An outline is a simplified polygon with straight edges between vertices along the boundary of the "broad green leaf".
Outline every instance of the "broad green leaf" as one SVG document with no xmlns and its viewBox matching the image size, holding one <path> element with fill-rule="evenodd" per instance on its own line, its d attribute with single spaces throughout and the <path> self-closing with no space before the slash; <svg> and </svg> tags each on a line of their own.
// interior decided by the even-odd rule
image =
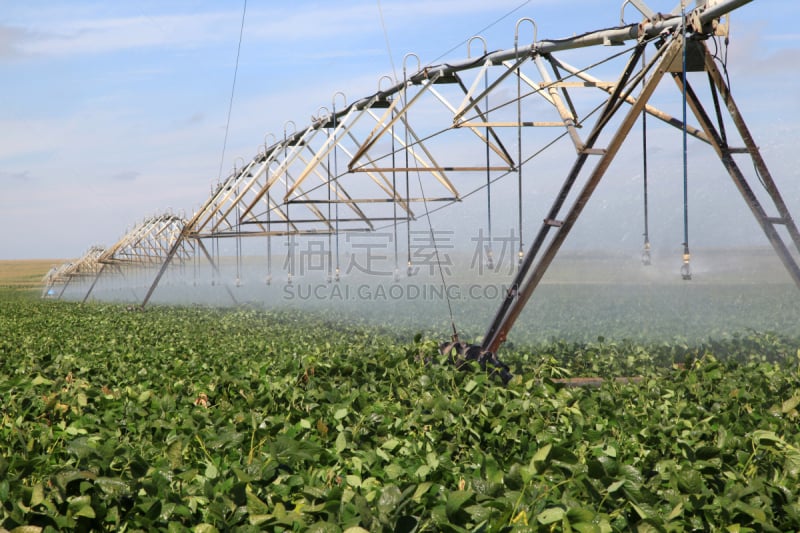
<svg viewBox="0 0 800 533">
<path fill-rule="evenodd" d="M 576 507 L 572 507 L 567 509 L 567 517 L 571 523 L 576 522 L 590 522 L 595 519 L 596 513 L 592 510 L 585 508 Z"/>
<path fill-rule="evenodd" d="M 562 446 L 553 446 L 549 455 L 552 460 L 572 465 L 576 464 L 578 461 L 578 457 L 566 448 Z"/>
<path fill-rule="evenodd" d="M 752 432 L 751 437 L 753 441 L 757 445 L 768 445 L 781 443 L 785 442 L 773 431 L 761 430 L 756 430 Z"/>
<path fill-rule="evenodd" d="M 76 395 L 76 399 L 79 406 L 82 407 L 86 407 L 88 404 L 88 399 L 86 394 L 81 392 Z"/>
<path fill-rule="evenodd" d="M 320 521 L 313 524 L 306 530 L 309 533 L 339 533 L 342 531 L 340 527 L 333 523 L 324 521 Z"/>
<path fill-rule="evenodd" d="M 346 449 L 347 445 L 347 440 L 344 432 L 339 432 L 336 439 L 335 444 L 335 448 L 337 453 L 341 453 Z"/>
<path fill-rule="evenodd" d="M 491 507 L 482 505 L 470 505 L 463 508 L 470 516 L 473 522 L 478 523 L 484 522 L 490 520 L 492 516 L 496 514 L 497 510 Z"/>
<path fill-rule="evenodd" d="M 102 477 L 100 477 L 95 480 L 95 484 L 101 488 L 104 493 L 115 498 L 118 498 L 130 492 L 130 488 L 127 483 L 119 479 Z"/>
<path fill-rule="evenodd" d="M 474 380 L 470 379 L 464 387 L 464 389 L 466 393 L 470 393 L 477 387 L 478 383 Z"/>
<path fill-rule="evenodd" d="M 396 464 L 392 463 L 387 465 L 384 469 L 388 478 L 391 479 L 396 479 L 401 477 L 405 472 L 403 468 Z"/>
<path fill-rule="evenodd" d="M 169 460 L 171 468 L 176 469 L 182 465 L 182 457 L 183 447 L 182 443 L 180 439 L 176 439 L 167 446 L 166 454 Z"/>
<path fill-rule="evenodd" d="M 592 459 L 587 462 L 588 473 L 591 478 L 595 479 L 599 479 L 605 476 L 605 470 L 601 462 L 594 459 Z"/>
<path fill-rule="evenodd" d="M 735 502 L 733 507 L 745 513 L 755 520 L 756 523 L 763 524 L 767 522 L 767 517 L 765 513 L 762 509 L 756 507 L 748 504 L 740 500 Z"/>
<path fill-rule="evenodd" d="M 467 490 L 459 490 L 450 492 L 447 496 L 446 505 L 446 512 L 449 517 L 453 516 L 469 501 L 473 498 L 474 492 Z"/>
<path fill-rule="evenodd" d="M 206 461 L 206 466 L 204 476 L 208 479 L 216 479 L 219 475 L 219 471 L 217 467 L 214 463 L 210 461 Z"/>
<path fill-rule="evenodd" d="M 536 472 L 541 473 L 546 469 L 546 463 L 552 449 L 552 444 L 549 443 L 544 446 L 538 449 L 530 461 L 529 468 L 534 469 Z"/>
<path fill-rule="evenodd" d="M 793 477 L 797 477 L 800 473 L 800 450 L 793 447 L 789 448 L 784 451 L 785 457 L 785 469 L 788 474 Z"/>
<path fill-rule="evenodd" d="M 381 448 L 391 452 L 392 451 L 393 451 L 399 446 L 400 442 L 398 439 L 394 438 L 390 438 L 381 445 Z"/>
<path fill-rule="evenodd" d="M 9 533 L 41 533 L 43 529 L 42 527 L 33 525 L 22 525 L 16 527 L 12 529 Z"/>
<path fill-rule="evenodd" d="M 44 385 L 49 385 L 53 384 L 53 381 L 44 377 L 40 375 L 42 374 L 37 374 L 37 375 L 31 382 L 32 385 L 36 386 L 46 384 Z"/>
<path fill-rule="evenodd" d="M 537 521 L 540 523 L 545 525 L 554 523 L 560 521 L 565 517 L 566 513 L 564 509 L 559 507 L 553 507 L 544 510 L 537 515 Z"/>
<path fill-rule="evenodd" d="M 642 520 L 643 519 L 648 519 L 650 515 L 649 514 L 643 507 L 632 502 L 629 502 L 630 504 Z"/>
<path fill-rule="evenodd" d="M 538 449 L 534 455 L 532 459 L 532 464 L 536 462 L 542 462 L 546 461 L 549 455 L 553 445 L 549 443 L 544 446 Z"/>
<path fill-rule="evenodd" d="M 419 484 L 415 490 L 413 495 L 412 500 L 419 502 L 422 496 L 430 489 L 433 484 L 430 482 L 424 482 Z"/>
<path fill-rule="evenodd" d="M 788 413 L 796 408 L 800 403 L 800 391 L 797 391 L 789 398 L 782 403 L 781 408 L 781 412 L 784 414 Z"/>
<path fill-rule="evenodd" d="M 73 515 L 77 517 L 96 518 L 96 513 L 92 506 L 88 505 L 83 507 Z"/>
<path fill-rule="evenodd" d="M 637 533 L 662 533 L 664 528 L 655 525 L 649 521 L 644 520 L 638 524 L 636 529 Z"/>
<path fill-rule="evenodd" d="M 377 503 L 378 512 L 383 515 L 388 515 L 399 506 L 402 500 L 402 494 L 400 490 L 397 486 L 392 484 L 385 487 L 382 491 Z"/>
<path fill-rule="evenodd" d="M 603 531 L 600 525 L 598 524 L 583 522 L 571 522 L 569 524 L 573 531 L 577 531 L 579 533 L 600 533 Z"/>
<path fill-rule="evenodd" d="M 610 484 L 607 489 L 609 493 L 613 493 L 620 489 L 626 482 L 626 480 L 619 480 Z"/>
<path fill-rule="evenodd" d="M 270 512 L 267 504 L 262 501 L 254 492 L 253 494 L 251 487 L 247 484 L 246 491 L 247 511 L 251 516 L 258 515 L 266 515 Z"/>
<path fill-rule="evenodd" d="M 42 483 L 38 483 L 33 486 L 30 501 L 30 507 L 34 507 L 38 505 L 44 501 L 44 489 Z"/>
<path fill-rule="evenodd" d="M 671 521 L 680 516 L 683 514 L 683 510 L 684 506 L 683 502 L 681 501 L 674 507 L 667 517 L 667 521 Z"/>
<path fill-rule="evenodd" d="M 422 479 L 428 476 L 431 470 L 429 466 L 426 464 L 424 464 L 419 466 L 416 470 L 414 475 L 418 478 Z"/>
</svg>

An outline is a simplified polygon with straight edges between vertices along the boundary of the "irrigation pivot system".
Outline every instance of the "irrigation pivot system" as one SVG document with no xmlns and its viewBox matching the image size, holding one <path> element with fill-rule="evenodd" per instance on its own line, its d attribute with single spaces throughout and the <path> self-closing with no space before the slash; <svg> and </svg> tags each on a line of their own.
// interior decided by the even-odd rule
<svg viewBox="0 0 800 533">
<path fill-rule="evenodd" d="M 67 263 L 51 270 L 43 279 L 44 287 L 43 296 L 60 299 L 70 284 L 75 281 L 84 281 L 88 288 L 84 287 L 82 301 L 86 301 L 104 275 L 108 277 L 110 273 L 126 282 L 133 276 L 139 276 L 160 267 L 166 260 L 168 252 L 172 252 L 174 260 L 182 267 L 188 259 L 194 255 L 194 242 L 184 240 L 178 242 L 178 237 L 186 222 L 182 217 L 168 213 L 145 218 L 124 234 L 116 243 L 109 247 L 93 246 L 75 263 Z M 176 241 L 178 245 L 173 251 L 173 245 Z M 132 296 L 137 299 L 135 291 Z"/>
<path fill-rule="evenodd" d="M 433 238 L 430 213 L 477 195 L 485 198 L 488 236 L 482 259 L 492 265 L 492 192 L 500 182 L 514 185 L 516 204 L 502 206 L 516 215 L 516 274 L 479 347 L 460 342 L 454 325 L 453 339 L 442 348 L 461 356 L 500 366 L 504 381 L 511 376 L 495 355 L 637 122 L 643 126 L 643 154 L 646 158 L 647 120 L 656 120 L 673 127 L 683 137 L 683 170 L 684 227 L 682 278 L 692 279 L 686 200 L 688 142 L 708 145 L 721 163 L 796 285 L 800 288 L 800 268 L 794 254 L 800 251 L 800 233 L 731 93 L 725 56 L 720 53 L 728 44 L 729 13 L 753 0 L 697 0 L 693 6 L 679 5 L 672 13 L 656 13 L 641 0 L 624 0 L 619 26 L 559 39 L 542 39 L 536 21 L 525 17 L 516 23 L 512 48 L 489 52 L 482 37 L 469 39 L 466 59 L 424 66 L 415 54 L 407 54 L 400 75 L 379 79 L 376 93 L 350 102 L 340 91 L 303 127 L 287 121 L 282 132 L 267 135 L 263 145 L 249 161 L 242 160 L 190 218 L 145 230 L 162 236 L 155 256 L 158 267 L 141 304 L 145 307 L 173 262 L 202 257 L 220 278 L 219 242 L 235 242 L 237 285 L 244 238 L 256 237 L 266 250 L 265 283 L 273 283 L 273 246 L 290 254 L 304 238 L 323 243 L 328 282 L 341 278 L 340 239 L 352 233 L 383 231 L 392 235 L 396 276 L 412 273 L 411 224 L 423 222 Z M 537 228 L 523 225 L 529 182 L 547 179 L 551 184 L 563 165 L 563 180 Z M 121 259 L 121 243 L 103 252 L 95 251 L 85 259 L 94 266 L 94 283 Z M 539 158 L 557 143 L 570 147 L 569 156 L 538 166 Z M 655 95 L 665 91 L 682 104 L 668 113 Z M 642 261 L 649 264 L 645 164 L 645 226 Z M 298 275 L 293 259 L 284 262 L 286 284 Z M 75 274 L 53 272 L 46 291 Z M 396 259 L 406 252 L 404 264 Z"/>
</svg>

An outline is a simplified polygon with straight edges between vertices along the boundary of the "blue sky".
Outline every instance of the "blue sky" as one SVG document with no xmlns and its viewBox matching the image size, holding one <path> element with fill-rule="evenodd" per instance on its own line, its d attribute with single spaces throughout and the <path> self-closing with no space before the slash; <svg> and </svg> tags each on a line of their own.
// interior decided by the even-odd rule
<svg viewBox="0 0 800 533">
<path fill-rule="evenodd" d="M 53 1 L 21 2 L 0 0 L 0 228 L 0 259 L 78 257 L 92 244 L 111 245 L 142 217 L 169 209 L 190 214 L 207 198 L 219 172 L 242 13 L 242 1 Z M 403 0 L 314 2 L 310 1 L 278 2 L 249 0 L 223 171 L 227 175 L 237 156 L 249 160 L 269 133 L 281 135 L 287 120 L 304 126 L 322 106 L 329 106 L 334 92 L 343 91 L 351 101 L 376 91 L 379 78 L 401 68 L 403 55 L 414 51 L 424 63 L 466 58 L 466 39 L 481 32 L 492 49 L 513 48 L 515 21 L 524 16 L 536 18 L 541 38 L 557 38 L 619 24 L 620 4 L 617 0 Z M 793 183 L 789 200 L 796 217 L 800 217 L 800 159 L 796 147 L 800 116 L 800 36 L 795 27 L 800 5 L 792 0 L 755 0 L 732 15 L 731 74 L 735 93 L 779 183 Z M 654 10 L 671 11 L 676 1 L 651 0 Z"/>
</svg>

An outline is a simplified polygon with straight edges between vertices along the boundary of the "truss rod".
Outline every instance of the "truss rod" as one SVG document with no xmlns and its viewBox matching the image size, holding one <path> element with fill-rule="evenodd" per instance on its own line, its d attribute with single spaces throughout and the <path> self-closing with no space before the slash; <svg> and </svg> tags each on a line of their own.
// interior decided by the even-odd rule
<svg viewBox="0 0 800 533">
<path fill-rule="evenodd" d="M 308 230 L 290 231 L 281 230 L 269 231 L 265 230 L 254 232 L 247 232 L 246 237 L 262 237 L 285 236 L 320 236 L 335 235 L 337 232 L 334 230 L 318 229 L 320 230 L 312 229 Z M 338 233 L 373 233 L 373 229 L 368 227 L 359 227 L 357 228 L 339 228 Z M 228 233 L 214 236 L 213 238 L 227 238 L 237 237 L 237 233 Z M 389 221 L 394 220 L 388 217 L 380 220 Z M 359 220 L 354 218 L 353 223 Z M 201 237 L 204 238 L 212 238 L 212 237 Z"/>
<path fill-rule="evenodd" d="M 299 199 L 291 200 L 287 203 L 307 204 L 311 203 L 320 204 L 329 204 L 366 203 L 401 203 L 391 198 L 368 198 L 366 199 L 331 200 L 323 199 L 318 200 L 310 199 Z M 404 199 L 404 201 L 415 202 L 423 202 L 421 201 L 436 202 L 444 201 L 451 202 L 457 201 L 460 199 L 456 197 L 416 197 L 412 198 Z M 243 221 L 242 224 L 247 224 L 247 221 Z M 377 220 L 374 218 L 370 218 L 370 220 Z M 344 220 L 340 218 L 339 220 Z"/>
<path fill-rule="evenodd" d="M 460 171 L 464 172 L 481 171 L 489 170 L 494 171 L 508 171 L 513 169 L 513 167 L 501 166 L 494 166 L 490 167 L 482 166 L 466 166 L 462 167 L 456 166 L 440 166 L 436 167 L 426 166 L 421 167 L 357 167 L 350 172 L 389 172 L 393 171 L 404 172 L 429 172 L 433 173 L 446 172 L 456 172 Z"/>
<path fill-rule="evenodd" d="M 512 121 L 499 121 L 483 122 L 469 121 L 467 122 L 460 122 L 454 125 L 454 127 L 516 127 L 520 126 L 525 127 L 563 127 L 565 123 L 557 121 L 524 121 L 520 122 Z"/>
<path fill-rule="evenodd" d="M 798 252 L 800 252 L 800 232 L 768 169 L 764 160 L 730 92 L 730 88 L 726 84 L 710 53 L 706 48 L 705 61 L 706 67 L 713 83 L 721 95 L 730 115 L 746 146 L 746 151 L 752 159 L 763 184 L 776 206 L 782 223 L 785 224 Z M 737 149 L 728 147 L 731 154 L 738 153 Z"/>
<path fill-rule="evenodd" d="M 795 283 L 800 289 L 800 268 L 778 232 L 733 157 L 728 144 L 714 125 L 691 86 L 687 83 L 685 88 L 688 104 L 710 138 L 712 146 L 731 177 L 735 185 L 761 227 L 770 243 Z M 721 84 L 729 109 L 735 109 L 737 126 L 750 153 L 755 162 L 758 149 L 749 134 L 738 112 L 725 84 Z M 767 187 L 769 193 L 775 204 L 783 203 L 779 193 L 769 177 L 772 187 Z M 675 72 L 673 76 L 679 89 L 683 90 L 683 79 Z M 721 82 L 721 77 L 710 71 L 711 78 Z M 786 222 L 794 224 L 786 209 Z M 706 55 L 706 64 L 708 69 L 709 56 Z M 759 154 L 758 159 L 764 164 Z M 769 175 L 764 165 L 765 174 Z M 713 58 L 709 60 L 713 63 Z"/>
<path fill-rule="evenodd" d="M 417 84 L 440 77 L 446 78 L 457 72 L 474 69 L 477 63 L 484 66 L 496 65 L 535 53 L 544 54 L 611 43 L 616 44 L 645 38 L 649 39 L 663 33 L 670 33 L 681 24 L 680 14 L 661 14 L 658 18 L 639 23 L 587 32 L 580 35 L 558 39 L 543 39 L 531 44 L 489 53 L 478 59 L 468 58 L 443 64 L 423 66 L 413 75 L 389 88 L 356 101 L 335 114 L 337 118 L 346 114 L 351 107 L 362 109 L 369 106 L 378 97 L 384 99 L 401 92 L 406 88 L 408 83 Z M 702 5 L 686 15 L 688 19 L 704 25 L 754 0 L 719 0 L 712 6 Z M 287 138 L 288 143 L 298 142 L 302 137 L 302 132 L 296 132 Z M 377 130 L 368 139 L 372 138 Z"/>
<path fill-rule="evenodd" d="M 678 129 L 684 129 L 684 125 L 682 121 L 668 114 L 649 104 L 644 107 L 646 113 Z M 570 65 L 559 59 L 551 56 L 552 60 L 561 68 L 573 75 L 586 80 L 599 82 L 598 79 L 583 71 L 575 67 Z M 688 134 L 708 144 L 709 140 L 704 131 L 688 124 L 685 127 Z M 637 100 L 634 96 L 628 96 L 625 101 L 631 105 Z M 610 94 L 612 89 L 604 87 L 599 87 Z"/>
<path fill-rule="evenodd" d="M 531 247 L 528 251 L 507 295 L 485 335 L 480 351 L 494 354 L 502 343 L 553 259 L 618 150 L 636 120 L 644 104 L 654 91 L 669 64 L 680 50 L 680 39 L 673 39 L 669 45 L 662 48 L 659 52 L 663 52 L 655 73 L 646 83 L 641 96 L 631 108 L 621 123 L 567 215 L 556 229 L 556 233 L 533 271 L 530 269 L 551 228 L 550 220 L 557 220 L 559 212 L 588 157 L 587 151 L 580 152 L 556 200 Z M 643 45 L 639 45 L 634 51 L 614 91 L 586 141 L 587 148 L 592 147 L 610 118 L 619 108 L 620 99 L 624 98 L 623 90 L 643 50 Z"/>
<path fill-rule="evenodd" d="M 207 238 L 216 237 L 235 236 L 238 232 L 233 231 L 231 232 L 222 232 L 211 235 L 204 235 L 197 238 Z M 295 224 L 320 224 L 321 221 L 314 219 L 294 219 Z M 269 222 L 260 220 L 243 222 L 243 225 L 248 224 L 253 224 L 268 225 L 273 224 L 277 225 L 280 223 L 275 221 Z M 363 222 L 362 218 L 342 218 L 334 219 L 340 222 Z M 385 221 L 393 221 L 394 217 L 371 217 L 370 220 L 378 222 Z M 330 224 L 326 223 L 328 230 L 314 230 L 315 232 L 324 231 L 329 231 L 335 233 L 335 229 Z M 302 234 L 303 231 L 310 231 L 298 229 L 286 232 L 288 234 Z M 374 229 L 372 226 L 366 225 L 366 231 L 371 231 Z M 248 232 L 245 236 L 252 236 L 257 234 Z M 404 218 L 400 220 L 406 220 Z"/>
</svg>

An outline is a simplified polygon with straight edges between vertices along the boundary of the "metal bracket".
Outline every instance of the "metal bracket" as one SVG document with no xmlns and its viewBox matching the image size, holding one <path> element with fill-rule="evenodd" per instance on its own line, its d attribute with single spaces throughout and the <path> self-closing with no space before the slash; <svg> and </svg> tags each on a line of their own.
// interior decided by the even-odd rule
<svg viewBox="0 0 800 533">
<path fill-rule="evenodd" d="M 644 17 L 646 19 L 650 21 L 654 19 L 656 15 L 642 0 L 625 0 L 621 7 L 620 17 L 620 21 L 622 25 L 626 25 L 624 18 L 624 13 L 625 7 L 629 4 L 636 8 Z"/>
</svg>

